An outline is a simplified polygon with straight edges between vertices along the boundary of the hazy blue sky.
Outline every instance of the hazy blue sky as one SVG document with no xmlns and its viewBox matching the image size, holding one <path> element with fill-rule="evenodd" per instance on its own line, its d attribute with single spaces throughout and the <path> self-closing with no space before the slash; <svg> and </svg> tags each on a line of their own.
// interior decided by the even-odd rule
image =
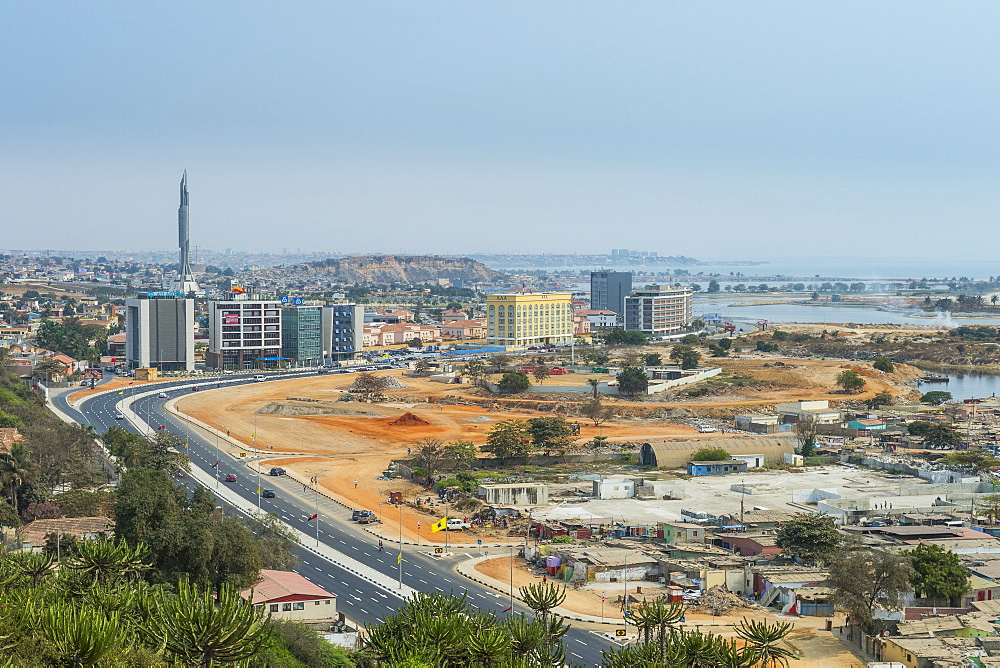
<svg viewBox="0 0 1000 668">
<path fill-rule="evenodd" d="M 600 252 L 620 246 L 713 259 L 806 254 L 996 258 L 995 231 L 1000 207 L 998 149 L 1000 2 L 657 1 L 265 2 L 43 2 L 7 0 L 0 5 L 0 187 L 4 248 L 174 248 L 178 184 L 183 168 L 189 172 L 193 245 L 257 250 L 301 247 L 336 252 Z"/>
</svg>

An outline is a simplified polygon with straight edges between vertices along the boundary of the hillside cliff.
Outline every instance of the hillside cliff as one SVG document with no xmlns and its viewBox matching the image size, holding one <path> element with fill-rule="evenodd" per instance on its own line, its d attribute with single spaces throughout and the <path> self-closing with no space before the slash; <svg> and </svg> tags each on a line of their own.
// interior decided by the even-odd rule
<svg viewBox="0 0 1000 668">
<path fill-rule="evenodd" d="M 429 256 L 394 256 L 368 255 L 335 258 L 299 265 L 294 269 L 323 279 L 346 284 L 372 284 L 377 285 L 394 283 L 413 284 L 440 279 L 459 279 L 466 282 L 490 282 L 501 276 L 501 272 L 489 268 L 479 262 L 466 258 L 433 257 Z"/>
</svg>

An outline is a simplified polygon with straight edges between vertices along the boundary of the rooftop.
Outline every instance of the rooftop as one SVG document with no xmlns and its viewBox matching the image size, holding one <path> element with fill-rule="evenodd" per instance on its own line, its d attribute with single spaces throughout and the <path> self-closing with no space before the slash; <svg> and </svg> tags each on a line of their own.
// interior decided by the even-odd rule
<svg viewBox="0 0 1000 668">
<path fill-rule="evenodd" d="M 337 597 L 297 573 L 289 571 L 261 570 L 261 578 L 253 587 L 244 589 L 241 594 L 245 599 L 252 593 L 251 604 L 259 604 L 290 596 L 305 596 L 324 599 Z"/>
</svg>

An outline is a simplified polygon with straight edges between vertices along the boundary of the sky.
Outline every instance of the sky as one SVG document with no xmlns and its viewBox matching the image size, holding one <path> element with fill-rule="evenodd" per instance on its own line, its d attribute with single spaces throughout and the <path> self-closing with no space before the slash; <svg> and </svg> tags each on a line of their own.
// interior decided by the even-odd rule
<svg viewBox="0 0 1000 668">
<path fill-rule="evenodd" d="M 177 188 L 183 169 L 190 174 L 192 245 L 267 252 L 283 248 L 345 253 L 603 253 L 621 247 L 706 259 L 899 255 L 960 260 L 992 260 L 998 211 L 1000 2 L 888 1 L 477 1 L 439 2 L 412 0 L 90 2 L 11 0 L 0 4 L 0 248 L 167 250 L 176 247 Z"/>
</svg>

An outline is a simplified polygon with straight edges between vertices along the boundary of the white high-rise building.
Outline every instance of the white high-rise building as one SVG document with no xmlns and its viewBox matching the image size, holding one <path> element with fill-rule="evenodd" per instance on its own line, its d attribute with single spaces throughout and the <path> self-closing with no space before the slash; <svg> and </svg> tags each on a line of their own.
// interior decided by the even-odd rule
<svg viewBox="0 0 1000 668">
<path fill-rule="evenodd" d="M 229 299 L 208 302 L 209 343 L 205 363 L 211 368 L 237 370 L 271 368 L 279 366 L 282 360 L 282 303 L 273 299 L 262 299 L 258 296 L 232 292 Z"/>
<path fill-rule="evenodd" d="M 145 368 L 154 367 L 162 371 L 190 371 L 195 369 L 194 345 L 195 323 L 195 300 L 178 297 L 175 293 L 139 293 L 137 298 L 126 299 L 126 358 L 129 368 Z"/>
</svg>

